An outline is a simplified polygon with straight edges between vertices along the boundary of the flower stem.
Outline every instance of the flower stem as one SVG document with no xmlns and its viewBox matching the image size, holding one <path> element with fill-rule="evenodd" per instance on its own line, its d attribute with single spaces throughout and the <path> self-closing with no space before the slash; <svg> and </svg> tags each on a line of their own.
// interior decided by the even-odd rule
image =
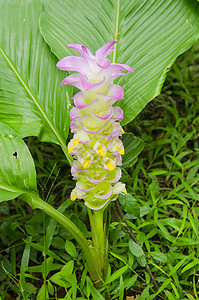
<svg viewBox="0 0 199 300">
<path fill-rule="evenodd" d="M 97 252 L 97 260 L 99 267 L 100 271 L 101 283 L 97 284 L 97 288 L 98 287 L 105 281 L 107 272 L 108 264 L 108 245 L 107 232 L 106 234 L 107 228 L 106 230 L 107 222 L 107 207 L 106 209 L 92 210 L 88 208 L 88 212 L 91 226 L 92 238 L 93 247 L 96 248 Z"/>
</svg>

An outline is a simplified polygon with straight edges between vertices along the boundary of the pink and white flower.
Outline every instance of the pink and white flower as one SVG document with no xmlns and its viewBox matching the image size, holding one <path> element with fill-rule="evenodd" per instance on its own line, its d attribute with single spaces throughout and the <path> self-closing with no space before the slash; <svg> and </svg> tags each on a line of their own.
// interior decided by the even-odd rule
<svg viewBox="0 0 199 300">
<path fill-rule="evenodd" d="M 116 199 L 119 193 L 126 192 L 125 185 L 119 181 L 121 177 L 121 170 L 118 166 L 122 166 L 122 159 L 121 157 L 124 153 L 124 148 L 122 142 L 119 138 L 124 132 L 119 122 L 123 120 L 123 112 L 121 108 L 117 106 L 111 106 L 118 100 L 123 99 L 124 93 L 122 87 L 113 83 L 114 79 L 125 74 L 120 70 L 125 70 L 134 73 L 133 69 L 129 65 L 113 63 L 106 57 L 114 50 L 113 45 L 118 41 L 111 41 L 98 49 L 94 56 L 84 45 L 74 44 L 67 45 L 71 48 L 80 53 L 80 55 L 65 57 L 58 62 L 57 67 L 62 70 L 77 72 L 66 77 L 61 84 L 68 84 L 74 86 L 81 90 L 73 97 L 75 107 L 70 111 L 71 123 L 70 127 L 74 135 L 73 139 L 68 143 L 68 151 L 75 158 L 71 171 L 72 175 L 77 181 L 76 187 L 71 194 L 71 199 L 85 199 L 85 204 L 90 208 L 95 210 L 104 207 L 111 201 Z"/>
</svg>

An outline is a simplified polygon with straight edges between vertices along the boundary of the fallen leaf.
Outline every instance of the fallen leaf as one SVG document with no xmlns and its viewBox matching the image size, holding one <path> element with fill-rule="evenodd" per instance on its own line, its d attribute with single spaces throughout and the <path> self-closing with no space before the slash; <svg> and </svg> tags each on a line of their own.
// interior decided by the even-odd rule
<svg viewBox="0 0 199 300">
<path fill-rule="evenodd" d="M 139 293 L 136 297 L 136 298 L 133 296 L 126 296 L 126 300 L 137 300 L 140 296 L 140 295 Z"/>
</svg>

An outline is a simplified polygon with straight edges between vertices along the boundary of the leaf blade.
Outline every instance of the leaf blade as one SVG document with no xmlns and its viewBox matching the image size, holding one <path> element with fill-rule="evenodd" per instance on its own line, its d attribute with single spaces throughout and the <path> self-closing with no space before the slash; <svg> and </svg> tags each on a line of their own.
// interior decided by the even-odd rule
<svg viewBox="0 0 199 300">
<path fill-rule="evenodd" d="M 66 156 L 69 157 L 65 143 L 68 133 L 70 100 L 72 88 L 68 87 L 64 90 L 60 88 L 60 84 L 64 76 L 56 67 L 57 60 L 52 54 L 43 39 L 39 31 L 38 21 L 38 17 L 40 13 L 40 3 L 38 0 L 34 1 L 24 2 L 18 0 L 13 3 L 12 1 L 2 2 L 0 5 L 0 16 L 4 25 L 1 27 L 0 34 L 2 44 L 0 47 L 0 104 L 1 108 L 0 113 L 0 121 L 5 123 L 14 129 L 23 137 L 32 135 L 39 136 L 40 140 L 57 143 L 61 146 Z M 8 21 L 12 18 L 12 23 Z"/>
<path fill-rule="evenodd" d="M 125 1 L 120 1 L 114 0 L 110 1 L 96 0 L 91 2 L 87 0 L 83 0 L 76 2 L 71 0 L 66 2 L 62 0 L 54 1 L 43 1 L 43 10 L 40 22 L 40 27 L 42 34 L 54 53 L 60 58 L 76 53 L 65 46 L 69 43 L 76 43 L 83 44 L 91 50 L 94 51 L 105 43 L 113 39 L 118 39 L 119 41 L 113 54 L 113 61 L 129 64 L 135 69 L 135 75 L 129 74 L 125 78 L 120 78 L 118 82 L 124 87 L 125 93 L 125 99 L 118 102 L 119 106 L 124 110 L 124 117 L 123 124 L 130 122 L 144 107 L 147 103 L 160 93 L 163 84 L 167 74 L 175 60 L 177 56 L 181 54 L 190 48 L 198 38 L 199 34 L 199 20 L 197 16 L 199 12 L 199 3 L 193 0 L 189 1 L 182 1 L 162 0 L 158 2 L 154 0 L 147 1 L 139 0 L 133 1 L 129 0 Z"/>
<path fill-rule="evenodd" d="M 0 144 L 1 148 L 0 165 L 0 201 L 10 200 L 15 198 L 21 194 L 26 193 L 32 192 L 37 193 L 36 174 L 34 163 L 31 155 L 26 145 L 18 134 L 5 124 L 0 123 Z"/>
<path fill-rule="evenodd" d="M 138 155 L 140 154 L 144 147 L 144 142 L 140 139 L 136 137 L 131 133 L 125 133 L 122 137 L 121 139 L 123 143 L 125 151 L 125 153 L 122 160 L 123 161 L 123 165 L 124 167 L 128 166 L 132 166 L 137 160 L 138 159 Z"/>
</svg>

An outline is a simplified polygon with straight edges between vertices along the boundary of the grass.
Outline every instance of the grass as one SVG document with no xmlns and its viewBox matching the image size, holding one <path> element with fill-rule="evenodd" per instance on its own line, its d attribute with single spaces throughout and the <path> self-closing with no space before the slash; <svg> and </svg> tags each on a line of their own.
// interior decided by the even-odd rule
<svg viewBox="0 0 199 300">
<path fill-rule="evenodd" d="M 127 185 L 128 195 L 119 197 L 122 214 L 115 202 L 111 204 L 111 220 L 109 238 L 109 257 L 110 265 L 107 286 L 111 294 L 111 299 L 126 299 L 131 300 L 139 296 L 140 300 L 161 299 L 178 300 L 199 298 L 199 241 L 198 237 L 199 213 L 198 197 L 199 187 L 199 113 L 199 44 L 196 44 L 191 50 L 179 58 L 169 73 L 161 94 L 149 104 L 135 120 L 126 126 L 125 131 L 129 131 L 145 141 L 145 147 L 136 164 L 130 168 L 124 169 L 122 179 Z M 16 200 L 2 203 L 0 209 L 1 230 L 0 249 L 0 291 L 1 299 L 72 299 L 94 299 L 101 299 L 99 294 L 90 281 L 84 268 L 81 250 L 72 238 L 72 236 L 41 212 L 33 210 L 22 202 Z M 71 218 L 81 229 L 89 239 L 90 235 L 86 210 L 82 202 L 72 202 L 68 199 L 70 190 L 74 187 L 74 183 L 71 179 L 70 168 L 59 147 L 51 144 L 41 144 L 36 138 L 28 138 L 27 143 L 35 160 L 37 170 L 40 194 L 47 201 Z M 159 289 L 157 289 L 146 268 L 146 262 Z M 139 241 L 140 245 L 134 242 L 134 236 Z"/>
</svg>

